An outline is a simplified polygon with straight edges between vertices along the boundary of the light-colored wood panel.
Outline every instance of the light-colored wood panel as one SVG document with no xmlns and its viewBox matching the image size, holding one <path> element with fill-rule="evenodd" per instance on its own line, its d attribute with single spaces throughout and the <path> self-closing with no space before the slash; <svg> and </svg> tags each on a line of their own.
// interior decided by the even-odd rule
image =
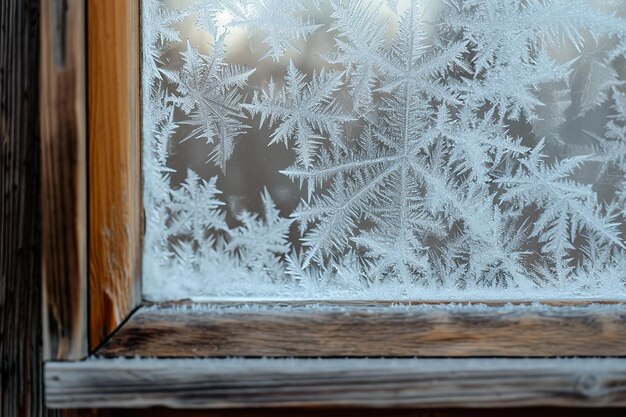
<svg viewBox="0 0 626 417">
<path fill-rule="evenodd" d="M 40 105 L 41 161 L 43 313 L 44 358 L 59 360 L 83 358 L 87 353 L 87 220 L 85 80 L 85 43 L 84 0 L 42 0 L 41 5 Z"/>
<path fill-rule="evenodd" d="M 552 305 L 526 304 L 509 305 L 460 304 L 399 304 L 359 302 L 351 303 L 302 303 L 235 304 L 172 304 L 150 306 L 139 309 L 129 320 L 96 354 L 100 356 L 191 357 L 258 356 L 341 356 L 364 357 L 380 356 L 411 357 L 515 356 L 520 357 L 564 356 L 626 356 L 626 307 L 622 304 Z"/>
<path fill-rule="evenodd" d="M 451 406 L 492 407 L 545 405 L 558 406 L 626 406 L 626 359 L 363 359 L 239 359 L 133 359 L 94 360 L 72 363 L 47 363 L 46 368 L 46 397 L 49 405 L 55 407 L 132 407 L 163 406 L 185 408 L 208 408 L 266 406 L 290 406 L 447 407 Z"/>
<path fill-rule="evenodd" d="M 88 34 L 89 180 L 89 283 L 90 305 L 90 348 L 95 349 L 126 317 L 140 301 L 140 277 L 142 222 L 140 142 L 139 1 L 117 0 L 113 1 L 87 0 Z"/>
</svg>

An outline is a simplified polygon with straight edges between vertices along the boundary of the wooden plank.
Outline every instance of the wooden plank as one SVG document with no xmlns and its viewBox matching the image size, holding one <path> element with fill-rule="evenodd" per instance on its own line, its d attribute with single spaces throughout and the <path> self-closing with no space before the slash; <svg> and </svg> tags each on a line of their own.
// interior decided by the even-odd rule
<svg viewBox="0 0 626 417">
<path fill-rule="evenodd" d="M 589 408 L 559 408 L 547 407 L 491 409 L 467 409 L 451 408 L 445 409 L 369 408 L 327 408 L 312 408 L 270 408 L 230 409 L 180 410 L 164 408 L 132 409 L 125 409 L 111 410 L 111 414 L 106 417 L 245 417 L 318 417 L 322 415 L 326 417 L 490 417 L 498 417 L 502 416 L 511 417 L 589 417 Z M 626 409 L 620 408 L 596 410 L 595 415 L 600 415 L 604 417 L 623 417 L 626 413 Z"/>
<path fill-rule="evenodd" d="M 466 407 L 557 406 L 626 406 L 626 358 L 561 359 L 356 359 L 234 359 L 102 359 L 70 363 L 54 362 L 45 365 L 46 401 L 51 407 L 133 407 L 164 406 L 178 408 L 202 408 L 294 406 L 439 407 L 462 406 Z"/>
<path fill-rule="evenodd" d="M 483 356 L 626 356 L 626 310 L 623 304 L 554 305 L 524 304 L 509 305 L 445 304 L 331 303 L 302 303 L 233 304 L 172 304 L 148 306 L 138 310 L 129 320 L 96 354 L 103 357 L 124 356 L 166 357 L 287 356 L 303 357 L 318 356 L 348 356 L 355 357 L 388 356 L 400 357 Z"/>
<path fill-rule="evenodd" d="M 113 1 L 87 0 L 88 38 L 89 172 L 89 244 L 90 348 L 95 349 L 126 317 L 140 302 L 140 276 L 142 224 L 140 134 L 139 1 Z"/>
<path fill-rule="evenodd" d="M 38 417 L 43 415 L 43 373 L 41 345 L 41 276 L 40 220 L 39 101 L 39 0 L 2 0 L 0 4 L 0 285 L 0 416 Z"/>
<path fill-rule="evenodd" d="M 87 354 L 86 335 L 87 273 L 86 153 L 85 107 L 84 4 L 83 0 L 44 0 L 41 4 L 41 89 L 40 93 L 41 135 L 42 234 L 43 322 L 44 359 L 79 359 Z"/>
</svg>

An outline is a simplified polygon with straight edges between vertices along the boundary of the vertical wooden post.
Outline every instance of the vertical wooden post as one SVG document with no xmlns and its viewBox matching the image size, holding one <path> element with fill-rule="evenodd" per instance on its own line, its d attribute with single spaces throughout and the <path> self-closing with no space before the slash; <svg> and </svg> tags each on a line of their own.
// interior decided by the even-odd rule
<svg viewBox="0 0 626 417">
<path fill-rule="evenodd" d="M 142 221 L 140 143 L 140 99 L 139 0 L 119 0 L 113 1 L 87 0 L 88 35 L 87 41 L 89 77 L 88 83 L 89 157 L 89 239 L 90 349 L 95 349 L 129 314 L 140 302 L 140 277 Z"/>
<path fill-rule="evenodd" d="M 0 5 L 0 416 L 40 417 L 44 413 L 43 398 L 41 336 L 41 283 L 39 202 L 40 198 L 39 185 L 39 75 L 39 0 L 1 0 Z"/>
<path fill-rule="evenodd" d="M 43 290 L 43 325 L 44 359 L 67 360 L 84 358 L 87 353 L 87 227 L 85 73 L 85 43 L 84 0 L 41 0 L 41 84 L 40 99 L 41 127 L 42 245 Z"/>
</svg>

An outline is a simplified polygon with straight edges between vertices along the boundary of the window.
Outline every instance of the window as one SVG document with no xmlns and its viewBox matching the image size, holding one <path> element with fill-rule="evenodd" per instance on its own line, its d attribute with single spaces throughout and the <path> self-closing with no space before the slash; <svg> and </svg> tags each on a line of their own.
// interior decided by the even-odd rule
<svg viewBox="0 0 626 417">
<path fill-rule="evenodd" d="M 459 300 L 568 299 L 622 299 L 626 296 L 624 238 L 624 123 L 624 46 L 626 9 L 619 4 L 599 5 L 592 2 L 449 1 L 182 1 L 144 0 L 143 5 L 144 158 L 146 222 L 143 293 L 148 299 L 244 297 L 331 299 Z"/>
<path fill-rule="evenodd" d="M 54 8 L 46 1 L 42 11 L 42 184 L 50 184 L 44 196 L 44 341 L 48 359 L 45 376 L 47 404 L 54 408 L 168 406 L 185 408 L 260 406 L 415 406 L 624 405 L 626 326 L 621 288 L 614 293 L 585 292 L 592 298 L 583 300 L 551 295 L 538 301 L 527 287 L 519 287 L 515 302 L 504 298 L 475 302 L 469 292 L 461 304 L 446 296 L 416 299 L 411 296 L 381 298 L 277 300 L 233 300 L 233 293 L 205 302 L 183 300 L 176 289 L 164 288 L 159 301 L 141 299 L 141 280 L 150 280 L 150 267 L 141 271 L 142 238 L 151 245 L 152 213 L 147 213 L 145 238 L 142 227 L 140 132 L 141 95 L 140 82 L 140 2 L 67 0 L 67 8 Z M 588 159 L 551 153 L 546 161 L 540 157 L 548 138 L 531 146 L 523 140 L 516 144 L 524 148 L 522 175 L 507 166 L 489 172 L 515 182 L 535 168 L 552 173 L 568 157 L 572 166 L 584 166 Z M 602 155 L 600 145 L 619 143 L 605 134 L 606 115 L 617 115 L 621 84 L 592 89 L 605 94 L 590 101 L 604 110 L 596 132 L 579 136 L 598 141 L 591 154 Z M 391 14 L 412 10 L 413 2 L 371 2 L 333 2 L 327 16 L 346 10 L 375 26 L 393 18 L 370 21 L 369 16 L 382 7 Z M 597 184 L 612 184 L 608 191 L 598 192 L 596 181 L 588 184 L 603 219 L 611 213 L 604 202 L 617 198 L 621 161 L 615 161 Z M 243 100 L 241 113 L 257 128 L 271 93 L 281 97 L 282 88 L 270 89 L 268 85 Z M 603 16 L 597 30 L 608 31 L 619 16 L 582 0 L 565 8 L 577 25 L 581 10 Z M 462 53 L 426 86 L 443 83 L 466 86 Z M 395 88 L 407 83 L 402 76 L 394 83 L 375 69 L 373 101 L 383 97 L 393 105 Z M 434 117 L 433 124 L 445 130 L 446 158 L 454 157 L 449 130 L 462 125 L 461 111 L 448 104 L 453 124 Z M 330 68 L 310 76 L 304 90 L 329 82 L 339 73 L 344 84 L 347 69 Z M 484 25 L 471 14 L 487 2 L 450 2 L 468 23 Z M 467 120 L 467 131 L 477 130 L 486 119 L 488 132 L 499 127 L 498 119 L 488 119 L 489 105 L 483 114 Z M 589 255 L 592 236 L 567 235 L 584 257 Z M 176 194 L 188 178 L 186 168 L 179 179 L 161 188 L 146 188 Z M 527 1 L 523 10 L 564 6 L 564 1 Z M 548 32 L 563 42 L 581 42 L 567 27 Z M 193 120 L 193 101 L 186 115 L 183 108 L 174 109 L 177 124 Z M 208 190 L 210 205 L 215 202 L 210 179 L 197 173 L 196 183 Z M 380 53 L 391 58 L 402 49 L 393 45 L 393 32 Z M 604 255 L 608 265 L 621 262 L 619 244 Z M 195 52 L 183 44 L 181 51 L 202 62 L 211 50 Z M 294 58 L 281 68 L 295 77 L 302 67 Z M 604 52 L 620 50 L 610 62 L 623 60 L 623 45 L 608 43 Z M 624 220 L 618 214 L 605 227 L 620 234 Z M 374 238 L 385 232 L 375 215 L 368 233 Z M 352 244 L 365 243 L 364 226 L 350 235 Z M 327 97 L 320 108 L 341 114 L 339 105 Z M 429 199 L 444 219 L 449 202 Z M 368 259 L 388 259 L 365 250 L 359 252 L 361 266 Z M 154 152 L 155 130 L 144 134 L 144 145 Z M 459 162 L 457 175 L 478 175 Z M 280 2 L 285 12 L 302 4 L 307 2 Z M 487 156 L 505 158 L 509 154 L 495 147 Z M 513 74 L 525 82 L 522 71 L 536 68 L 535 61 Z M 524 106 L 504 113 L 526 118 Z M 380 152 L 392 152 L 393 142 L 377 144 Z M 174 88 L 179 74 L 161 74 Z M 367 209 L 380 214 L 380 202 L 371 200 Z M 494 34 L 499 49 L 509 45 L 510 35 L 503 40 Z M 565 188 L 579 191 L 581 186 L 556 179 Z M 332 141 L 325 139 L 318 146 L 331 152 Z M 171 227 L 174 216 L 162 220 L 163 231 Z M 589 234 L 589 227 L 574 228 L 571 214 L 567 226 Z M 613 67 L 606 65 L 601 80 L 608 80 Z M 215 23 L 229 21 L 229 15 L 218 13 Z M 143 160 L 147 173 L 158 159 Z M 401 107 L 408 112 L 424 110 L 418 105 Z M 379 32 L 371 30 L 358 39 L 365 41 Z M 378 196 L 391 201 L 399 195 L 392 192 Z M 384 186 L 394 191 L 399 183 L 389 180 Z M 145 118 L 160 116 L 156 113 L 143 108 Z M 277 222 L 289 219 L 281 207 Z M 466 48 L 470 40 L 450 39 Z M 434 159 L 436 143 L 424 158 Z M 546 132 L 554 127 L 525 125 Z M 233 163 L 238 144 L 235 136 L 231 159 Z M 441 108 L 431 96 L 428 108 Z M 320 203 L 322 188 L 311 193 Z M 275 117 L 271 130 L 285 122 Z M 266 215 L 253 220 L 267 226 Z M 267 185 L 274 204 L 277 192 Z M 497 107 L 513 104 L 502 98 Z M 504 9 L 513 2 L 495 2 Z M 360 185 L 346 179 L 344 187 Z M 285 260 L 288 254 L 278 252 L 277 259 Z M 310 263 L 327 259 L 314 255 Z M 550 105 L 548 110 L 558 112 L 560 106 Z M 492 61 L 509 56 L 493 54 Z M 624 276 L 618 267 L 616 283 Z M 445 76 L 450 69 L 459 79 Z M 150 195 L 142 202 L 150 209 Z M 432 59 L 431 51 L 417 50 Z M 608 119 L 620 130 L 617 118 Z M 293 137 L 286 138 L 291 153 Z M 519 88 L 514 94 L 531 94 Z M 248 3 L 267 6 L 269 1 Z M 451 38 L 456 24 L 450 21 Z M 87 179 L 89 205 L 85 199 Z M 325 222 L 321 219 L 308 232 Z M 558 70 L 548 76 L 563 76 Z M 196 21 L 195 11 L 187 18 Z M 581 59 L 563 64 L 576 65 Z"/>
</svg>

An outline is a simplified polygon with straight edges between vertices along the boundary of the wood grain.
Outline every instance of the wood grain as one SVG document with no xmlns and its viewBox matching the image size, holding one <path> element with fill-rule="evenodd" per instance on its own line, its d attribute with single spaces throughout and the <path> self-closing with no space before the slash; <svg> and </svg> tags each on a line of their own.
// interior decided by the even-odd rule
<svg viewBox="0 0 626 417">
<path fill-rule="evenodd" d="M 515 417 L 589 417 L 590 413 L 588 408 L 540 408 L 470 409 L 429 409 L 347 408 L 309 407 L 311 408 L 264 408 L 219 410 L 179 410 L 163 408 L 133 409 L 123 409 L 113 410 L 105 417 L 317 417 L 321 416 L 330 417 L 494 417 L 498 416 Z M 626 409 L 620 408 L 594 410 L 593 415 L 605 417 L 623 417 L 626 413 Z"/>
<path fill-rule="evenodd" d="M 126 317 L 140 301 L 140 276 L 142 224 L 140 134 L 139 1 L 115 1 L 87 0 L 88 40 L 89 170 L 89 243 L 90 349 L 95 349 Z"/>
<path fill-rule="evenodd" d="M 85 79 L 84 4 L 83 0 L 46 0 L 41 2 L 41 89 L 40 93 L 41 137 L 43 311 L 43 326 L 44 358 L 60 360 L 83 358 L 87 353 L 86 335 L 87 329 L 87 231 Z"/>
<path fill-rule="evenodd" d="M 199 408 L 297 406 L 437 407 L 462 406 L 466 407 L 557 406 L 626 406 L 626 359 L 419 359 L 240 359 L 103 359 L 71 363 L 55 362 L 46 364 L 46 401 L 52 407 L 135 407 L 162 406 L 182 408 Z"/>
<path fill-rule="evenodd" d="M 41 297 L 40 224 L 39 101 L 39 0 L 1 0 L 0 5 L 0 370 L 0 416 L 38 417 L 43 415 L 43 382 L 41 342 Z"/>
<path fill-rule="evenodd" d="M 96 354 L 103 357 L 124 356 L 168 357 L 283 356 L 307 357 L 314 356 L 346 356 L 357 357 L 380 356 L 408 357 L 475 356 L 626 356 L 626 309 L 623 304 L 551 305 L 528 304 L 508 305 L 466 305 L 444 304 L 394 305 L 384 303 L 322 303 L 308 304 L 304 302 L 264 304 L 171 304 L 142 307 L 129 320 Z"/>
</svg>

